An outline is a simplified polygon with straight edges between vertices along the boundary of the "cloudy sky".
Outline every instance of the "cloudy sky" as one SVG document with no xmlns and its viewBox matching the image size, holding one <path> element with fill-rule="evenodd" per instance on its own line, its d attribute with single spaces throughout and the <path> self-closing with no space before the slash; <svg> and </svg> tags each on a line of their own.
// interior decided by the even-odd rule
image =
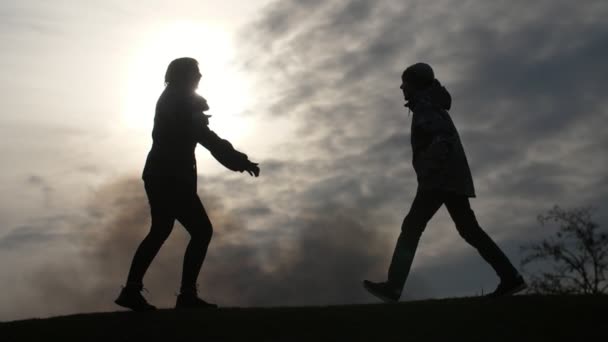
<svg viewBox="0 0 608 342">
<path fill-rule="evenodd" d="M 604 1 L 413 1 L 366 0 L 162 1 L 23 1 L 0 1 L 1 73 L 0 157 L 0 320 L 119 309 L 112 302 L 124 281 L 134 250 L 149 228 L 149 211 L 140 175 L 149 146 L 154 104 L 161 90 L 165 67 L 172 58 L 188 56 L 198 58 L 204 76 L 198 91 L 210 101 L 211 127 L 260 164 L 263 173 L 257 180 L 222 168 L 202 147 L 198 147 L 199 193 L 216 229 L 199 282 L 202 297 L 225 306 L 319 305 L 375 302 L 360 288 L 361 279 L 384 280 L 401 222 L 417 190 L 409 143 L 410 120 L 398 88 L 403 68 L 418 61 L 429 62 L 454 99 L 451 113 L 466 149 L 478 196 L 471 202 L 480 223 L 518 266 L 520 257 L 519 246 L 551 234 L 551 227 L 541 228 L 535 217 L 557 204 L 565 208 L 591 205 L 597 207 L 595 219 L 607 227 L 608 173 L 608 110 L 604 87 L 608 74 L 608 4 Z M 494 290 L 497 280 L 492 270 L 458 235 L 445 209 L 441 209 L 426 228 L 402 300 L 473 295 Z M 144 278 L 150 302 L 162 307 L 172 307 L 179 284 L 181 263 L 188 236 L 178 225 Z"/>
</svg>

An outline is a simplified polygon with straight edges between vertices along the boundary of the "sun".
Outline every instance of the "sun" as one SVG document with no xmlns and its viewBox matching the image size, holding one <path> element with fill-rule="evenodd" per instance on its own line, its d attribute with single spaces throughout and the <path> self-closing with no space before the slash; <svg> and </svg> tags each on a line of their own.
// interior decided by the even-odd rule
<svg viewBox="0 0 608 342">
<path fill-rule="evenodd" d="M 157 99 L 164 87 L 164 74 L 168 65 L 173 59 L 181 57 L 192 57 L 198 60 L 202 78 L 197 92 L 207 99 L 211 109 L 206 113 L 212 115 L 209 126 L 221 136 L 235 140 L 242 138 L 247 129 L 247 121 L 242 115 L 250 104 L 249 87 L 246 75 L 234 64 L 235 52 L 230 34 L 222 30 L 194 22 L 175 22 L 160 26 L 147 33 L 134 52 L 129 70 L 128 83 L 124 102 L 125 106 L 122 124 L 131 129 L 150 132 L 153 124 L 154 108 Z"/>
</svg>

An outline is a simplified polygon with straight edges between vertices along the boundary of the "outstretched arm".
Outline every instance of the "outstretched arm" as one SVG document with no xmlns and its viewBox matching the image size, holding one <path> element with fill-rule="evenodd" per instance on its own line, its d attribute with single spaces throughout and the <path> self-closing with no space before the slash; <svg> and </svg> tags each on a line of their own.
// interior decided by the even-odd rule
<svg viewBox="0 0 608 342">
<path fill-rule="evenodd" d="M 259 169 L 258 164 L 249 161 L 247 155 L 236 150 L 229 141 L 221 138 L 208 127 L 208 116 L 202 113 L 195 113 L 193 116 L 193 127 L 196 140 L 199 143 L 209 150 L 216 160 L 230 170 L 241 172 L 246 171 L 251 175 L 256 177 L 259 176 Z"/>
</svg>

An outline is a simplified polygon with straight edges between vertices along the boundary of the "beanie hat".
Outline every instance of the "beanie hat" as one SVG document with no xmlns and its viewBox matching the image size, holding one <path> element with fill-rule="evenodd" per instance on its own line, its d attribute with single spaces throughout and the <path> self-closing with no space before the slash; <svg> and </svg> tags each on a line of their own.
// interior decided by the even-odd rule
<svg viewBox="0 0 608 342">
<path fill-rule="evenodd" d="M 434 73 L 432 67 L 425 63 L 417 63 L 412 65 L 405 69 L 403 73 L 402 78 L 406 82 L 412 86 L 417 89 L 423 89 L 432 84 L 435 79 Z"/>
</svg>

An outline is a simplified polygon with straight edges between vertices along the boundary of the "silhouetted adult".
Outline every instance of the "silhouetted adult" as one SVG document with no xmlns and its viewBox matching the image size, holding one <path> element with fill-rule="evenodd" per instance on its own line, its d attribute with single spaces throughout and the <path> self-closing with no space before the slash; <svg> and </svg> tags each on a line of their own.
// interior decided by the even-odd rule
<svg viewBox="0 0 608 342">
<path fill-rule="evenodd" d="M 457 131 L 448 112 L 451 106 L 451 96 L 435 77 L 430 65 L 423 63 L 418 63 L 409 67 L 403 72 L 401 88 L 408 108 L 413 112 L 411 128 L 411 142 L 413 153 L 413 166 L 417 176 L 418 184 L 417 192 L 408 214 L 404 219 L 389 269 L 387 281 L 378 283 L 364 280 L 363 285 L 372 294 L 387 302 L 394 302 L 399 300 L 411 267 L 420 237 L 428 222 L 441 206 L 445 205 L 460 235 L 479 252 L 482 257 L 492 266 L 500 279 L 500 284 L 490 296 L 495 297 L 513 294 L 522 290 L 526 287 L 524 280 L 505 255 L 479 225 L 469 202 L 469 197 L 475 197 L 473 182 L 466 156 Z"/>
<path fill-rule="evenodd" d="M 256 163 L 251 163 L 246 155 L 234 149 L 229 142 L 217 136 L 208 126 L 208 116 L 203 113 L 209 108 L 205 99 L 195 93 L 201 77 L 197 61 L 192 58 L 178 58 L 169 64 L 165 77 L 165 88 L 157 102 L 152 134 L 153 142 L 146 161 L 142 176 L 151 211 L 151 229 L 138 247 L 133 259 L 126 283 L 115 303 L 121 306 L 137 311 L 144 311 L 157 309 L 142 296 L 144 274 L 164 242 L 170 234 L 176 219 L 185 227 L 191 238 L 185 252 L 180 292 L 176 302 L 176 308 L 212 308 L 218 306 L 207 302 L 198 297 L 196 281 L 203 263 L 212 235 L 212 225 L 197 194 L 197 171 L 194 151 L 197 143 L 203 145 L 223 165 L 231 170 L 241 172 L 246 171 L 251 175 L 259 176 L 259 169 Z"/>
</svg>

